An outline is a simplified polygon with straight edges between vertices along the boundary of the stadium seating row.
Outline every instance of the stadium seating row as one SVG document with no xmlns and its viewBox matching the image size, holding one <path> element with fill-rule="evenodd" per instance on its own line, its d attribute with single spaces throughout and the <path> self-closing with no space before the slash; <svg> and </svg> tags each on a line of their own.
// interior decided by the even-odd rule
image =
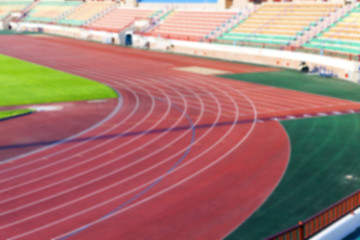
<svg viewBox="0 0 360 240">
<path fill-rule="evenodd" d="M 319 34 L 313 39 L 307 43 L 304 44 L 304 47 L 313 48 L 331 51 L 338 52 L 343 52 L 353 54 L 360 54 L 360 16 L 360 4 L 351 10 L 351 12 L 345 15 L 335 23 L 325 29 L 325 31 Z"/>
<path fill-rule="evenodd" d="M 23 10 L 33 2 L 34 1 L 28 0 L 24 0 L 20 1 L 0 1 L 0 21 L 4 18 L 11 12 L 21 11 Z"/>
<path fill-rule="evenodd" d="M 303 35 L 310 27 L 314 25 L 323 18 L 327 16 L 341 6 L 334 4 L 305 4 L 283 3 L 277 4 L 264 4 L 253 14 L 248 18 L 230 31 L 219 38 L 219 40 L 223 42 L 256 43 L 272 45 L 278 45 L 287 46 L 299 36 Z"/>
<path fill-rule="evenodd" d="M 233 18 L 238 14 L 242 14 L 235 11 L 206 11 L 174 10 L 164 18 L 162 23 L 147 34 L 149 35 L 162 37 L 165 38 L 175 38 L 193 40 L 198 41 L 205 40 L 210 36 L 212 32 L 221 27 Z"/>
<path fill-rule="evenodd" d="M 81 4 L 81 2 L 73 1 L 42 1 L 30 11 L 28 15 L 25 20 L 27 21 L 44 22 L 55 22 L 55 20 L 59 18 L 65 13 L 77 7 Z"/>
<path fill-rule="evenodd" d="M 95 29 L 109 31 L 113 31 L 117 32 L 126 27 L 130 24 L 134 22 L 134 20 L 144 18 L 150 18 L 155 15 L 162 11 L 155 10 L 143 9 L 138 9 L 114 8 L 113 10 L 106 15 L 101 18 L 98 19 L 89 26 L 91 29 Z"/>
</svg>

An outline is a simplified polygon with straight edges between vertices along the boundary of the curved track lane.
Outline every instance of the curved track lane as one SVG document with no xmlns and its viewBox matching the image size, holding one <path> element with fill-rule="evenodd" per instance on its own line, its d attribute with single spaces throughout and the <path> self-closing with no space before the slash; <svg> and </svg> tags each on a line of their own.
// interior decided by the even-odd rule
<svg viewBox="0 0 360 240">
<path fill-rule="evenodd" d="M 109 100 L 72 102 L 49 104 L 40 104 L 5 107 L 0 107 L 1 110 L 7 110 L 29 108 L 40 108 L 39 112 L 22 117 L 25 119 L 11 119 L 11 121 L 5 121 L 1 123 L 1 128 L 6 129 L 9 135 L 1 134 L 0 137 L 0 162 L 9 161 L 22 155 L 23 156 L 29 152 L 33 152 L 36 150 L 55 143 L 72 136 L 73 134 L 84 131 L 92 126 L 96 127 L 106 121 L 106 116 L 110 115 L 112 111 L 116 111 L 116 107 L 118 103 L 118 99 L 107 99 Z M 54 108 L 51 110 L 41 111 L 41 108 L 45 109 Z M 61 108 L 61 111 L 55 110 Z"/>
<path fill-rule="evenodd" d="M 103 124 L 69 140 L 0 165 L 0 238 L 5 239 L 68 239 L 218 239 L 223 237 L 253 213 L 269 195 L 278 183 L 287 165 L 290 149 L 286 133 L 277 121 L 257 122 L 258 116 L 274 116 L 285 113 L 347 106 L 354 103 L 296 92 L 285 102 L 282 98 L 288 91 L 248 83 L 234 82 L 214 77 L 176 71 L 172 67 L 180 63 L 170 61 L 164 55 L 57 38 L 45 39 L 20 36 L 0 38 L 0 52 L 12 56 L 103 82 L 115 88 L 122 96 L 122 107 Z M 196 65 L 215 66 L 213 61 L 196 59 Z M 298 99 L 305 99 L 299 105 Z M 223 67 L 217 63 L 218 69 Z"/>
</svg>

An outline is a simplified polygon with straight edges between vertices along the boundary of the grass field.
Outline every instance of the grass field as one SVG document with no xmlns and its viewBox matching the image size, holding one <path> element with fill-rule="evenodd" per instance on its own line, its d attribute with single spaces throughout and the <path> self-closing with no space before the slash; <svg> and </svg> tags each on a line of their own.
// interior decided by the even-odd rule
<svg viewBox="0 0 360 240">
<path fill-rule="evenodd" d="M 0 120 L 8 119 L 11 118 L 24 115 L 28 114 L 34 111 L 30 109 L 19 109 L 17 110 L 1 111 L 0 114 Z"/>
<path fill-rule="evenodd" d="M 0 75 L 0 83 L 1 87 L 0 92 L 1 99 L 0 102 L 0 106 L 6 106 L 43 103 L 77 101 L 112 98 L 116 98 L 117 94 L 114 90 L 107 86 L 100 83 L 66 73 L 41 66 L 6 56 L 0 54 L 0 64 L 1 68 Z"/>
<path fill-rule="evenodd" d="M 261 207 L 243 224 L 226 239 L 233 240 L 263 239 L 297 224 L 359 189 L 360 183 L 360 167 L 358 142 L 360 138 L 360 114 L 347 115 L 323 117 L 283 121 L 281 122 L 289 136 L 291 144 L 291 155 L 289 165 L 283 178 L 275 190 Z M 284 70 L 277 72 L 242 74 L 227 75 L 223 77 L 271 86 L 278 87 L 356 101 L 360 101 L 360 85 L 345 81 L 317 76 L 307 76 L 291 70 Z"/>
</svg>

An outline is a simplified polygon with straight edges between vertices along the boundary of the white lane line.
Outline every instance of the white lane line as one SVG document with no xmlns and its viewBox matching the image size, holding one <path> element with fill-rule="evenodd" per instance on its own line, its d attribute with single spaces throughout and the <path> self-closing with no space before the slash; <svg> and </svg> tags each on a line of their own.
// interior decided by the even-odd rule
<svg viewBox="0 0 360 240">
<path fill-rule="evenodd" d="M 183 153 L 183 151 L 181 150 L 167 158 L 163 161 L 156 164 L 140 172 L 120 181 L 112 184 L 96 191 L 81 197 L 77 199 L 74 199 L 68 202 L 51 209 L 42 212 L 20 220 L 3 226 L 0 229 L 2 229 L 13 226 L 14 225 L 34 218 L 45 214 L 52 211 L 62 208 L 66 206 L 87 198 L 94 195 L 98 194 L 104 191 L 114 187 L 130 180 L 149 171 L 170 160 L 177 155 Z M 171 142 L 165 145 L 161 150 L 165 149 L 170 145 L 171 145 L 179 139 L 186 135 L 188 131 L 186 131 L 178 137 L 177 136 L 177 140 Z M 152 153 L 142 158 L 145 159 L 151 157 L 151 155 L 156 154 L 152 152 Z M 203 114 L 201 113 L 198 118 L 196 122 L 198 123 L 201 119 Z M 118 169 L 113 173 L 118 172 L 122 169 Z M 184 98 L 185 108 L 186 110 L 186 102 Z M 137 160 L 141 162 L 142 159 Z M 218 114 L 219 116 L 220 118 L 220 114 Z M 100 178 L 104 178 L 103 176 Z M 210 131 L 209 129 L 208 132 Z"/>
<path fill-rule="evenodd" d="M 53 161 L 45 165 L 43 165 L 37 168 L 32 169 L 26 172 L 19 174 L 0 180 L 0 183 L 2 183 L 36 172 L 45 169 L 49 167 L 56 166 L 57 164 L 62 163 L 68 160 L 74 159 L 77 155 L 71 155 L 69 156 L 61 159 L 57 161 Z M 27 185 L 37 181 L 39 181 L 55 174 L 56 173 L 52 173 L 45 175 L 41 175 L 40 177 L 36 178 L 32 178 L 31 180 L 15 185 L 9 186 L 11 187 L 0 189 L 0 193 L 3 193 L 10 190 Z M 152 98 L 152 104 L 150 109 L 147 115 L 140 121 L 135 124 L 126 131 L 124 132 L 129 132 L 136 127 L 146 120 L 151 114 L 151 111 L 155 110 L 154 109 L 154 101 Z M 89 148 L 88 148 L 79 153 L 83 154 L 86 153 L 105 145 L 114 140 L 115 139 L 109 139 L 106 141 L 96 145 L 95 147 Z M 63 168 L 55 172 L 58 173 L 70 169 L 79 165 L 81 164 L 78 161 L 75 165 L 71 165 L 66 168 Z M 139 105 L 135 105 L 135 107 L 133 113 L 137 111 L 140 104 L 138 100 L 140 98 L 136 97 L 137 98 L 137 102 Z M 127 117 L 122 120 L 128 119 L 126 120 L 130 119 L 129 114 Z M 92 138 L 88 139 L 84 141 L 89 142 Z M 121 121 L 120 125 L 121 124 L 125 123 L 125 121 Z M 115 129 L 115 127 L 114 126 L 109 129 Z M 0 201 L 1 205 L 2 201 Z"/>
<path fill-rule="evenodd" d="M 42 177 L 44 177 L 43 175 Z M 54 163 L 55 165 L 55 162 Z M 47 164 L 47 166 L 48 166 L 48 165 Z M 37 168 L 37 170 L 38 170 L 38 169 Z M 35 171 L 35 170 L 34 169 L 34 171 Z M 13 187 L 14 187 L 14 186 L 13 185 Z"/>
<path fill-rule="evenodd" d="M 107 219 L 108 219 L 124 212 L 144 203 L 157 197 L 188 181 L 191 179 L 204 172 L 211 167 L 212 167 L 226 157 L 237 148 L 249 137 L 255 126 L 256 125 L 257 115 L 256 109 L 250 99 L 247 100 L 253 105 L 254 109 L 254 120 L 250 128 L 244 137 L 232 148 L 226 153 L 219 158 L 214 161 L 200 170 L 192 174 L 173 185 L 158 192 L 134 204 L 122 209 L 118 211 L 106 218 Z M 51 239 L 54 240 L 59 239 L 68 235 L 83 228 L 85 226 L 83 226 Z M 31 234 L 35 231 L 33 230 L 31 231 L 11 238 L 11 240 L 14 239 Z M 98 219 L 86 225 L 87 226 L 93 226 L 93 225 L 103 221 L 106 219 Z M 34 230 L 38 231 L 48 227 L 49 224 L 37 229 Z M 233 125 L 232 125 L 231 129 L 235 126 Z"/>
<path fill-rule="evenodd" d="M 37 171 L 40 170 L 44 169 L 50 166 L 57 165 L 55 164 L 60 163 L 64 161 L 73 158 L 71 157 L 69 158 L 61 159 L 61 161 L 53 161 L 50 163 L 46 165 L 43 165 L 35 169 L 35 168 L 25 173 L 21 174 L 19 174 L 13 177 L 14 178 L 22 176 L 26 174 L 29 174 Z M 109 142 L 106 142 L 93 148 L 90 148 L 81 152 L 81 154 L 83 154 L 87 152 L 91 151 L 102 146 L 103 145 L 107 144 Z M 138 125 L 140 125 L 139 121 L 136 125 L 136 126 L 133 126 L 133 128 L 127 130 L 126 132 L 130 132 L 130 130 L 136 127 Z M 0 183 L 5 181 L 6 180 L 12 180 L 10 179 L 2 179 L 0 182 Z M 42 179 L 46 176 L 42 176 L 42 178 L 40 179 Z M 130 142 L 125 143 L 128 144 L 130 144 Z M 111 139 L 108 141 L 112 141 Z M 144 119 L 143 119 L 144 121 L 146 120 Z M 11 186 L 14 187 L 16 186 Z"/>
<path fill-rule="evenodd" d="M 0 165 L 2 165 L 9 162 L 13 162 L 19 159 L 21 159 L 32 155 L 39 152 L 44 151 L 64 143 L 72 140 L 93 130 L 100 126 L 101 126 L 110 121 L 120 110 L 122 108 L 123 100 L 120 94 L 117 95 L 119 95 L 118 102 L 116 106 L 110 114 L 105 118 L 99 122 L 85 130 L 78 133 L 48 146 L 28 152 L 29 153 L 22 154 L 17 156 L 0 162 Z M 10 171 L 16 168 L 18 168 L 18 166 L 14 167 L 11 167 L 4 170 L 0 170 L 0 174 Z M 27 162 L 27 163 L 23 164 L 26 165 L 31 164 Z"/>
<path fill-rule="evenodd" d="M 147 156 L 147 158 L 156 153 L 157 153 L 157 151 Z M 122 170 L 122 169 L 118 169 L 116 172 L 116 173 L 120 171 L 118 170 Z M 81 174 L 86 172 L 84 172 L 83 171 L 80 175 L 83 175 Z M 202 113 L 200 116 L 201 118 Z M 167 146 L 163 147 L 166 148 L 166 147 Z M 169 143 L 172 144 L 174 143 Z M 87 172 L 89 171 L 85 171 Z M 78 176 L 78 175 L 80 174 L 76 175 Z M 212 93 L 211 92 L 211 94 L 212 94 Z M 200 100 L 201 102 L 201 99 Z M 216 100 L 216 99 L 215 98 L 215 100 Z M 203 105 L 203 104 L 202 103 L 202 105 Z M 218 103 L 218 105 L 219 105 L 219 104 Z M 179 153 L 180 153 L 180 152 L 179 151 Z M 138 162 L 138 161 L 137 160 L 137 162 Z M 2 213 L 2 215 L 3 215 L 3 214 Z"/>
<path fill-rule="evenodd" d="M 32 178 L 30 181 L 16 185 L 14 185 L 8 188 L 2 189 L 0 192 L 1 193 L 20 187 L 39 181 L 63 172 L 73 168 L 79 166 L 83 165 L 91 161 L 107 154 L 107 152 L 101 152 L 101 153 L 93 157 L 69 166 L 48 174 L 47 175 L 43 175 L 37 178 Z M 151 107 L 146 115 L 141 120 L 125 131 L 125 133 L 130 132 L 135 128 L 145 121 L 152 113 L 155 107 L 155 103 L 153 97 L 151 97 Z M 50 165 L 52 166 L 69 159 L 75 158 L 72 154 L 71 156 L 64 158 L 47 165 L 43 167 L 38 168 L 30 172 L 35 172 L 42 169 L 46 169 Z M 91 148 L 86 149 L 86 150 L 81 152 L 82 154 L 98 148 L 107 144 L 114 141 L 112 138 L 108 140 L 100 143 Z M 0 204 L 25 196 L 35 192 L 33 189 L 32 191 L 7 199 L 0 201 Z M 124 145 L 127 145 L 146 134 L 145 132 L 141 134 L 122 144 L 117 146 L 118 149 Z M 166 113 L 161 119 L 164 120 L 167 115 L 169 114 L 171 106 L 169 104 Z M 140 105 L 140 101 L 136 101 L 136 105 L 134 109 L 138 110 Z M 153 130 L 160 123 L 158 122 L 153 125 Z M 72 178 L 75 176 L 73 174 Z M 138 97 L 135 99 L 139 99 Z M 41 190 L 37 190 L 36 192 Z M 51 185 L 54 186 L 55 184 Z"/>
<path fill-rule="evenodd" d="M 74 179 L 72 178 L 77 177 L 90 171 L 86 171 L 76 175 L 77 176 L 72 176 L 71 179 Z M 159 151 L 155 151 L 155 152 L 147 156 L 147 158 L 151 156 L 152 155 L 156 154 Z M 129 165 L 135 165 L 133 164 L 140 162 L 138 161 L 135 162 Z M 176 125 L 181 119 L 180 119 L 174 124 Z M 115 172 L 119 172 L 117 171 L 121 170 L 123 169 L 119 169 Z M 168 144 L 173 144 L 173 142 L 172 142 Z M 166 147 L 167 146 L 162 147 L 165 149 Z M 104 165 L 108 165 L 108 161 L 107 163 Z M 202 115 L 203 114 L 200 114 L 200 118 Z M 47 187 L 47 188 L 51 186 L 50 185 L 48 186 Z M 52 184 L 51 187 L 53 186 Z M 153 140 L 155 140 L 154 138 Z M 68 178 L 67 180 L 69 180 Z M 11 200 L 13 200 L 12 198 Z M 201 99 L 200 100 L 201 102 Z"/>
<path fill-rule="evenodd" d="M 123 103 L 123 99 L 121 98 L 120 97 L 121 103 L 117 110 L 116 108 L 116 112 L 114 111 L 110 118 L 103 119 L 106 120 L 101 122 L 97 125 L 95 125 L 89 129 L 79 133 L 69 138 L 65 139 L 54 145 L 48 146 L 45 147 L 23 155 L 17 156 L 15 160 L 19 160 L 26 157 L 30 156 L 33 154 L 47 150 L 51 148 L 56 147 L 62 144 L 75 139 L 93 130 L 104 125 L 110 121 L 110 119 L 113 120 L 113 119 L 120 110 Z M 113 126 L 108 129 L 99 133 L 99 134 L 93 136 L 87 140 L 77 144 L 78 145 L 73 145 L 65 149 L 59 150 L 51 153 L 44 156 L 48 158 L 57 155 L 64 152 L 69 151 L 74 148 L 82 145 L 110 131 L 115 127 Z M 0 174 L 1 174 L 18 169 L 24 167 L 26 167 L 34 163 L 42 161 L 42 157 L 37 157 L 39 158 L 36 158 L 32 161 L 27 161 L 18 165 L 4 169 L 5 170 L 0 170 Z M 123 120 L 122 119 L 121 123 L 125 121 L 129 116 L 128 116 Z M 12 161 L 14 160 L 10 159 L 6 161 Z"/>
<path fill-rule="evenodd" d="M 58 155 L 56 154 L 61 153 L 69 150 L 71 149 L 64 149 L 60 152 L 58 151 L 48 155 L 46 156 L 49 157 L 49 155 Z M 60 67 L 58 66 L 64 66 L 64 65 L 59 63 L 53 62 L 53 67 L 56 69 Z M 47 58 L 46 60 L 42 62 L 46 63 L 43 65 L 51 65 L 49 60 Z M 119 74 L 116 76 L 109 76 L 116 80 L 118 79 L 118 75 L 122 73 L 116 72 Z M 91 79 L 94 74 L 94 73 L 90 74 L 87 75 L 89 75 L 88 78 Z M 32 163 L 28 161 L 23 165 L 28 165 Z M 9 168 L 2 171 L 0 171 L 0 173 L 5 172 L 9 170 Z M 9 161 L 15 160 L 13 159 L 9 159 Z M 32 60 L 27 60 L 30 62 L 32 62 Z M 104 76 L 104 74 L 103 73 L 102 80 Z M 70 72 L 68 71 L 63 71 L 66 72 Z M 36 161 L 31 161 L 34 162 L 38 162 Z M 18 166 L 14 167 L 17 168 L 18 168 Z M 66 66 L 68 67 L 70 66 L 65 65 Z M 102 81 L 103 83 L 105 82 L 103 81 Z M 77 146 L 72 146 L 75 147 Z"/>
</svg>

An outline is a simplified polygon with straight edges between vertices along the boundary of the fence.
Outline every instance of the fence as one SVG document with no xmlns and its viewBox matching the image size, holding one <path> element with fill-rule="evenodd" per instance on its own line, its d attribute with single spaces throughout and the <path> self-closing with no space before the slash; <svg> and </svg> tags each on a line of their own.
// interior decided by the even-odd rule
<svg viewBox="0 0 360 240">
<path fill-rule="evenodd" d="M 303 240 L 308 238 L 314 235 L 327 227 L 344 216 L 352 212 L 360 206 L 360 189 L 358 191 L 334 204 L 326 209 L 315 215 L 303 222 L 299 222 L 299 224 L 283 231 L 266 239 L 267 240 Z"/>
</svg>

